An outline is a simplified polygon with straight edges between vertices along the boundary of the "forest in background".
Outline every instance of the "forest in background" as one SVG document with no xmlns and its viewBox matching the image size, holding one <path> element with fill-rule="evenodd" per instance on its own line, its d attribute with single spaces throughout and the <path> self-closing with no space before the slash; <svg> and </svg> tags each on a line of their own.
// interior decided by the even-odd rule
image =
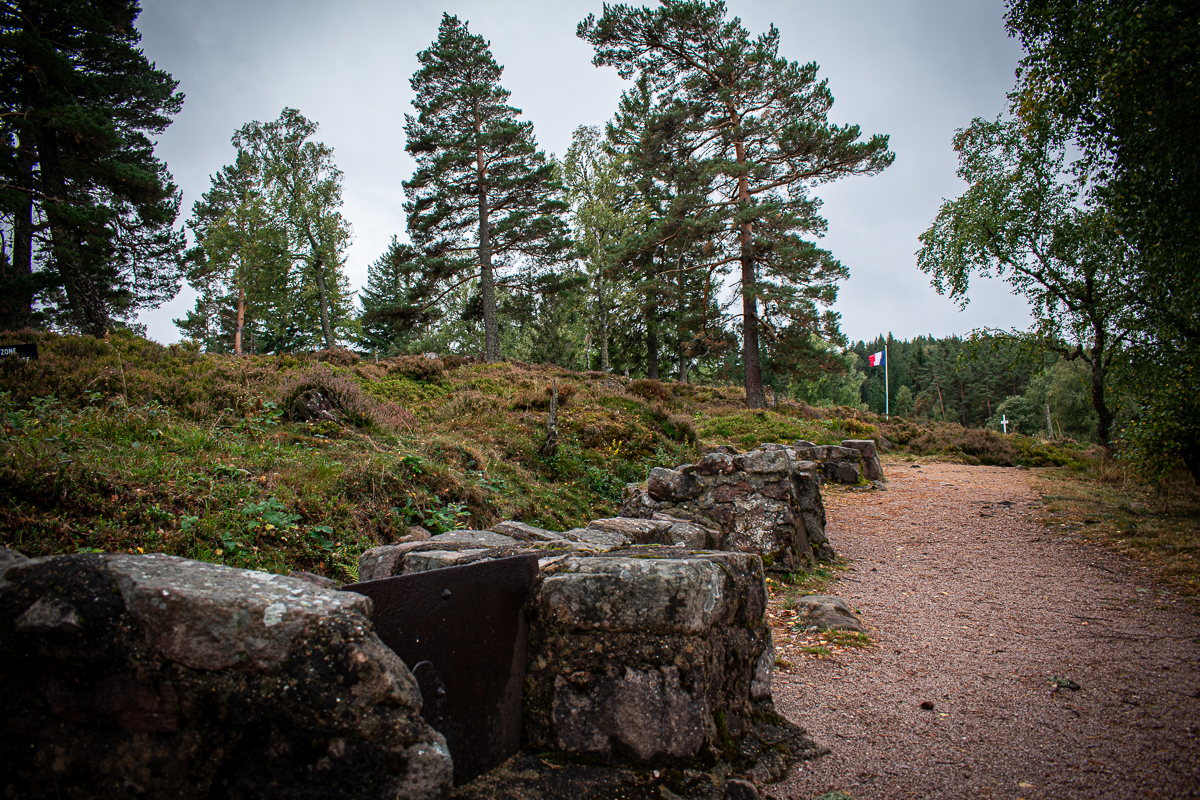
<svg viewBox="0 0 1200 800">
<path fill-rule="evenodd" d="M 448 13 L 410 81 L 415 96 L 403 137 L 417 168 L 407 182 L 403 232 L 373 264 L 356 308 L 343 269 L 352 224 L 341 214 L 343 176 L 315 121 L 288 107 L 274 121 L 249 121 L 233 134 L 235 161 L 221 169 L 180 229 L 181 196 L 152 144 L 185 102 L 174 79 L 144 58 L 135 22 L 141 10 L 135 0 L 24 2 L 0 8 L 0 123 L 4 144 L 0 167 L 0 325 L 106 336 L 190 284 L 200 299 L 180 324 L 192 345 L 214 354 L 283 354 L 351 347 L 372 358 L 425 351 L 542 363 L 702 384 L 741 383 L 750 409 L 793 398 L 821 405 L 879 408 L 879 370 L 861 364 L 877 343 L 850 346 L 830 306 L 848 272 L 833 254 L 814 244 L 825 228 L 815 188 L 845 176 L 878 174 L 894 160 L 886 135 L 828 121 L 834 94 L 817 67 L 780 57 L 777 28 L 754 35 L 719 2 L 667 0 L 657 7 L 610 6 L 578 23 L 577 35 L 594 47 L 595 66 L 615 68 L 629 86 L 606 126 L 579 129 L 561 161 L 539 150 L 532 123 L 512 106 L 486 39 Z M 1037 318 L 1032 329 L 888 344 L 897 414 L 994 427 L 998 416 L 1032 432 L 1050 415 L 1048 434 L 1098 442 L 1158 478 L 1179 461 L 1200 472 L 1200 325 L 1196 235 L 1200 193 L 1192 121 L 1200 100 L 1197 11 L 1154 3 L 1139 10 L 1105 0 L 1011 0 L 1005 24 L 1026 50 L 1006 113 L 969 122 L 953 139 L 967 191 L 945 203 L 921 239 L 916 261 L 938 291 L 966 304 L 973 276 L 998 275 L 1029 301 Z"/>
</svg>

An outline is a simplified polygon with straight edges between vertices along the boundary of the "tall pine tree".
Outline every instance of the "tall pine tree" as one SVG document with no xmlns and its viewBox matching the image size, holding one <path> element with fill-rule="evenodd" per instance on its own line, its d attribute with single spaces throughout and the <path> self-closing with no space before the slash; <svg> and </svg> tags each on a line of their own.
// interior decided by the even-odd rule
<svg viewBox="0 0 1200 800">
<path fill-rule="evenodd" d="M 877 173 L 893 161 L 886 136 L 877 135 L 862 143 L 858 126 L 834 126 L 826 118 L 833 99 L 825 81 L 817 81 L 817 64 L 799 65 L 778 55 L 779 31 L 773 27 L 753 40 L 737 18 L 727 21 L 724 3 L 699 0 L 666 0 L 656 9 L 607 4 L 602 18 L 590 16 L 579 25 L 578 34 L 596 47 L 595 65 L 614 65 L 625 79 L 644 74 L 658 95 L 659 109 L 681 116 L 680 137 L 685 137 L 690 157 L 698 161 L 697 178 L 712 182 L 711 207 L 725 210 L 725 235 L 715 240 L 741 268 L 737 284 L 742 300 L 743 355 L 747 404 L 754 408 L 765 405 L 759 337 L 797 322 L 811 329 L 836 327 L 836 317 L 818 315 L 816 306 L 830 304 L 846 271 L 828 252 L 801 237 L 822 234 L 826 222 L 818 215 L 819 201 L 809 196 L 809 187 L 848 175 Z"/>
<path fill-rule="evenodd" d="M 132 316 L 139 307 L 153 307 L 175 295 L 181 276 L 182 231 L 174 228 L 180 197 L 164 164 L 154 156 L 152 136 L 163 132 L 184 101 L 170 75 L 154 67 L 138 47 L 140 36 L 134 25 L 140 10 L 137 0 L 15 0 L 0 5 L 0 165 L 4 178 L 0 201 L 11 246 L 4 254 L 0 293 L 8 299 L 3 309 L 4 324 L 22 324 L 31 320 L 38 291 L 50 318 L 81 332 L 101 336 L 113 327 L 113 320 Z M 66 299 L 60 308 L 53 302 L 59 286 Z"/>
<path fill-rule="evenodd" d="M 409 302 L 417 310 L 430 307 L 459 287 L 477 280 L 485 331 L 485 356 L 490 362 L 501 358 L 497 287 L 501 285 L 528 290 L 537 289 L 551 264 L 565 256 L 569 245 L 561 215 L 567 210 L 552 162 L 536 147 L 532 123 L 518 121 L 519 110 L 507 104 L 510 93 L 500 85 L 501 70 L 483 37 L 469 33 L 467 24 L 444 14 L 435 43 L 417 56 L 422 66 L 411 80 L 418 115 L 406 117 L 407 150 L 418 162 L 413 178 L 406 183 L 409 238 L 422 250 L 423 275 Z"/>
</svg>

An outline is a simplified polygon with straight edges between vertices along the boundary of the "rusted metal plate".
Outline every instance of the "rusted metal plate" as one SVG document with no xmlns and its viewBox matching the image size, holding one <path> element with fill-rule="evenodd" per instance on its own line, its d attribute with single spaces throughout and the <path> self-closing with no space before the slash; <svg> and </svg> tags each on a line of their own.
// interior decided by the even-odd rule
<svg viewBox="0 0 1200 800">
<path fill-rule="evenodd" d="M 372 619 L 377 635 L 411 668 L 422 691 L 424 720 L 445 736 L 454 762 L 454 784 L 462 784 L 504 761 L 519 749 L 521 733 L 521 698 L 524 684 L 527 628 L 522 607 L 538 573 L 537 557 L 531 554 L 421 572 L 343 586 L 344 590 L 367 595 L 375 602 Z"/>
</svg>

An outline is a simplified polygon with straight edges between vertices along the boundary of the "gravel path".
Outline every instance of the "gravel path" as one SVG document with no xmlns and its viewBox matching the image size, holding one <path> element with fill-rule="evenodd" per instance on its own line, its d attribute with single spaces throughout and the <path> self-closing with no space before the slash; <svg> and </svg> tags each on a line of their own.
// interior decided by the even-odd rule
<svg viewBox="0 0 1200 800">
<path fill-rule="evenodd" d="M 766 790 L 779 799 L 806 800 L 835 790 L 859 800 L 903 798 L 1200 798 L 1200 618 L 1195 607 L 1157 588 L 1144 571 L 1120 557 L 1046 529 L 1031 518 L 1039 503 L 1024 471 L 927 463 L 918 468 L 898 459 L 885 466 L 890 479 L 885 492 L 834 492 L 828 499 L 830 541 L 852 566 L 830 590 L 859 609 L 874 646 L 818 658 L 799 650 L 800 640 L 776 620 L 776 641 L 780 657 L 793 663 L 775 674 L 776 706 L 832 753 L 796 769 L 785 781 Z M 1054 688 L 1055 677 L 1075 682 L 1080 689 Z"/>
</svg>

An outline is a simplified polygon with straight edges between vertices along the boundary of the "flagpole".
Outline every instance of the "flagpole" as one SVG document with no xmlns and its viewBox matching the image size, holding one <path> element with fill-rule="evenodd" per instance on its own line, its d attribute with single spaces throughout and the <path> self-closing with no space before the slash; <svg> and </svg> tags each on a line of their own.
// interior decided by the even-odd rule
<svg viewBox="0 0 1200 800">
<path fill-rule="evenodd" d="M 885 376 L 885 420 L 890 418 L 890 404 L 888 378 L 888 369 L 889 369 L 887 353 L 886 340 L 885 341 L 884 354 Z"/>
</svg>

